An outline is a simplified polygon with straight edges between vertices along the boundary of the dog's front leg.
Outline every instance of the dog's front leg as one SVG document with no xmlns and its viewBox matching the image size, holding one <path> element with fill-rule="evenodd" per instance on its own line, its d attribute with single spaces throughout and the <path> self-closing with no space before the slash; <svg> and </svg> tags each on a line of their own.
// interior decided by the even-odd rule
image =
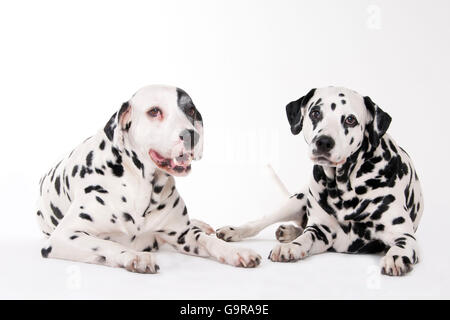
<svg viewBox="0 0 450 320">
<path fill-rule="evenodd" d="M 179 252 L 184 254 L 201 257 L 213 258 L 223 263 L 238 267 L 252 268 L 258 266 L 261 261 L 260 255 L 249 249 L 235 247 L 213 236 L 207 234 L 197 226 L 192 226 L 182 230 L 176 231 L 172 228 L 162 232 L 159 232 L 158 237 L 159 238 L 173 247 Z"/>
<path fill-rule="evenodd" d="M 82 205 L 74 203 L 49 238 L 41 253 L 44 258 L 52 258 L 76 261 L 81 262 L 99 264 L 114 267 L 121 267 L 133 272 L 144 273 L 156 273 L 159 268 L 155 261 L 153 253 L 144 252 L 137 252 L 118 243 L 108 240 L 108 238 L 103 239 L 98 236 L 107 230 L 111 230 L 120 222 L 114 222 L 110 221 L 111 214 L 104 208 L 92 204 L 90 205 L 85 203 Z M 93 215 L 94 209 L 97 214 Z"/>
<path fill-rule="evenodd" d="M 383 236 L 384 240 L 390 247 L 385 256 L 381 260 L 381 273 L 390 276 L 402 276 L 411 271 L 413 265 L 419 262 L 419 251 L 416 239 L 411 233 L 399 233 L 395 234 L 385 233 Z"/>
<path fill-rule="evenodd" d="M 166 226 L 164 228 L 157 231 L 157 237 L 171 246 L 181 253 L 201 257 L 211 257 L 223 263 L 226 263 L 238 267 L 255 267 L 260 264 L 261 258 L 257 253 L 252 250 L 235 247 L 215 237 L 207 234 L 212 231 L 208 224 L 194 220 L 190 220 L 187 209 L 183 200 L 181 197 L 177 197 L 175 200 L 167 205 L 165 210 L 170 210 Z"/>
<path fill-rule="evenodd" d="M 275 223 L 280 222 L 295 221 L 300 226 L 305 217 L 306 207 L 306 193 L 302 192 L 290 197 L 281 208 L 272 214 L 255 221 L 250 222 L 238 227 L 233 227 L 229 226 L 220 228 L 216 232 L 217 237 L 226 241 L 239 241 L 254 236 L 267 227 Z M 285 235 L 281 234 L 280 229 L 276 232 L 278 240 L 283 241 Z M 300 228 L 296 227 L 294 231 L 300 233 L 302 231 Z"/>
</svg>

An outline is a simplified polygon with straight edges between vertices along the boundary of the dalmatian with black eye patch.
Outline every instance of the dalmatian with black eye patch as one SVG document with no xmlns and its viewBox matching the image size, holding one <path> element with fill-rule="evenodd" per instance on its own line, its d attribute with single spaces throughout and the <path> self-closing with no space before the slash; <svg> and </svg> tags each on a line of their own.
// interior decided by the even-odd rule
<svg viewBox="0 0 450 320">
<path fill-rule="evenodd" d="M 297 225 L 281 225 L 275 233 L 280 243 L 270 252 L 269 259 L 278 262 L 296 261 L 311 255 L 328 251 L 346 253 L 386 253 L 381 261 L 381 270 L 384 275 L 399 276 L 406 274 L 420 260 L 415 235 L 424 208 L 421 188 L 418 177 L 408 154 L 386 133 L 391 123 L 391 117 L 367 97 L 362 96 L 351 90 L 335 87 L 312 89 L 306 96 L 288 104 L 286 110 L 292 133 L 297 136 L 303 128 L 304 137 L 309 147 L 309 156 L 315 164 L 311 181 L 305 189 L 291 197 L 279 211 L 268 217 L 237 227 L 225 227 L 217 230 L 217 236 L 227 241 L 237 241 L 255 235 L 267 226 L 277 222 L 294 221 Z"/>
<path fill-rule="evenodd" d="M 210 257 L 233 266 L 254 267 L 260 263 L 260 256 L 251 250 L 235 248 L 210 235 L 214 230 L 205 223 L 189 219 L 185 203 L 177 191 L 173 176 L 186 176 L 191 171 L 191 161 L 201 159 L 203 142 L 203 120 L 188 94 L 179 88 L 167 86 L 149 86 L 141 89 L 115 113 L 98 133 L 84 142 L 46 174 L 40 181 L 40 195 L 37 216 L 41 230 L 48 237 L 46 245 L 41 251 L 43 257 L 63 259 L 123 268 L 137 273 L 156 273 L 159 269 L 153 252 L 163 243 L 169 244 L 181 253 L 202 257 Z"/>
</svg>

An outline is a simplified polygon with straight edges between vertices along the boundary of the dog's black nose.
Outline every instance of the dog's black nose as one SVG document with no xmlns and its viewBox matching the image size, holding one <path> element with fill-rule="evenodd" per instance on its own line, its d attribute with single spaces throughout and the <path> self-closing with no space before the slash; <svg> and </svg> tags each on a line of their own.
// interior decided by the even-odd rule
<svg viewBox="0 0 450 320">
<path fill-rule="evenodd" d="M 184 143 L 186 150 L 191 150 L 194 148 L 198 141 L 200 137 L 198 133 L 196 131 L 189 129 L 190 130 L 186 129 L 182 131 L 179 137 Z"/>
<path fill-rule="evenodd" d="M 315 142 L 317 150 L 317 153 L 321 154 L 325 154 L 330 152 L 334 147 L 335 146 L 335 142 L 334 139 L 329 136 L 327 136 L 323 135 L 325 136 L 320 136 Z"/>
</svg>

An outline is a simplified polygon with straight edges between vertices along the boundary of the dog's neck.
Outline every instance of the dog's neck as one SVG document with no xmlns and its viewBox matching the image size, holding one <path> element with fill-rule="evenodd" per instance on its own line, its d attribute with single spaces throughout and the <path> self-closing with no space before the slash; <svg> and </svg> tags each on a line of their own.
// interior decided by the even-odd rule
<svg viewBox="0 0 450 320">
<path fill-rule="evenodd" d="M 357 152 L 354 157 L 353 155 L 347 159 L 345 163 L 336 167 L 330 166 L 321 166 L 325 175 L 327 179 L 332 181 L 342 183 L 346 183 L 351 175 L 360 159 L 359 152 Z"/>
<path fill-rule="evenodd" d="M 345 184 L 348 186 L 350 183 L 350 178 L 353 172 L 359 168 L 364 162 L 372 158 L 380 152 L 376 151 L 382 148 L 378 145 L 379 146 L 375 147 L 370 144 L 367 136 L 366 136 L 360 148 L 356 151 L 349 157 L 347 159 L 345 163 L 336 167 L 322 166 L 323 170 L 325 175 L 326 175 L 327 181 L 335 182 L 334 185 Z"/>
</svg>

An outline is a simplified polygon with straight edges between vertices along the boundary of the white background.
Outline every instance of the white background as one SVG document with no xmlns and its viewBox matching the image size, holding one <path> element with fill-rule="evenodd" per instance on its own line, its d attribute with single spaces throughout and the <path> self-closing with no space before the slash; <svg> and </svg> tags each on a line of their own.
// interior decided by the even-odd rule
<svg viewBox="0 0 450 320">
<path fill-rule="evenodd" d="M 307 298 L 450 298 L 449 213 L 449 146 L 450 2 L 446 0 L 422 1 L 355 0 L 351 1 L 210 1 L 17 1 L 0 1 L 0 91 L 1 119 L 0 198 L 0 298 L 241 298 L 256 299 Z M 40 176 L 75 146 L 103 126 L 112 114 L 140 87 L 155 83 L 171 84 L 186 89 L 203 115 L 205 126 L 205 151 L 203 160 L 194 164 L 192 175 L 176 181 L 192 216 L 202 219 L 217 227 L 227 224 L 238 224 L 268 214 L 282 203 L 283 197 L 265 170 L 265 165 L 270 162 L 291 192 L 301 188 L 308 180 L 312 165 L 306 155 L 306 146 L 301 136 L 291 136 L 285 115 L 285 104 L 305 94 L 310 88 L 331 85 L 343 85 L 370 97 L 394 118 L 389 133 L 412 155 L 423 184 L 426 208 L 417 236 L 422 249 L 422 262 L 404 279 L 378 276 L 378 256 L 323 254 L 295 264 L 275 264 L 266 260 L 255 270 L 236 269 L 212 261 L 179 255 L 164 247 L 158 255 L 161 272 L 157 275 L 135 275 L 122 270 L 57 260 L 45 260 L 40 257 L 41 238 L 35 218 L 35 204 Z M 253 248 L 265 257 L 275 244 L 273 227 L 254 239 L 238 244 Z"/>
</svg>

